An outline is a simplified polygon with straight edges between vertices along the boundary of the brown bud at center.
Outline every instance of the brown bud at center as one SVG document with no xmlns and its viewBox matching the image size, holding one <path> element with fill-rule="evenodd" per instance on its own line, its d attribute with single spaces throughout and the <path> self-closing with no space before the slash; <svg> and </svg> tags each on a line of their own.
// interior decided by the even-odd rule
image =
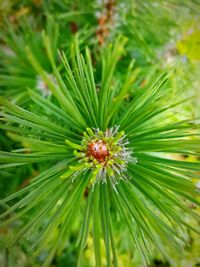
<svg viewBox="0 0 200 267">
<path fill-rule="evenodd" d="M 101 162 L 105 161 L 106 157 L 109 155 L 109 151 L 108 150 L 105 142 L 101 140 L 92 142 L 88 145 L 88 149 L 87 154 L 89 156 L 93 156 L 97 161 Z"/>
</svg>

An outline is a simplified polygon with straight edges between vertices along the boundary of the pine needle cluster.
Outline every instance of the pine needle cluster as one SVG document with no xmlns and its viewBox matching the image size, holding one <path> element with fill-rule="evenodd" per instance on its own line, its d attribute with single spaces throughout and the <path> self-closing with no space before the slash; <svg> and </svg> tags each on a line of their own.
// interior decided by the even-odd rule
<svg viewBox="0 0 200 267">
<path fill-rule="evenodd" d="M 44 250 L 48 252 L 42 267 L 49 266 L 55 255 L 65 250 L 67 241 L 75 226 L 79 229 L 77 240 L 78 251 L 77 266 L 83 266 L 83 253 L 87 243 L 88 236 L 92 236 L 96 267 L 104 266 L 102 259 L 102 251 L 105 251 L 107 266 L 118 266 L 118 248 L 124 237 L 121 228 L 127 229 L 132 246 L 138 253 L 146 266 L 157 249 L 170 263 L 169 248 L 181 254 L 188 241 L 185 233 L 189 230 L 199 233 L 185 218 L 192 218 L 199 222 L 200 217 L 194 210 L 189 208 L 190 205 L 199 205 L 197 188 L 191 179 L 199 177 L 200 163 L 183 160 L 179 156 L 200 156 L 199 120 L 194 118 L 181 120 L 176 114 L 188 101 L 185 97 L 185 87 L 179 87 L 174 90 L 175 68 L 171 68 L 170 71 L 157 71 L 146 87 L 139 90 L 131 90 L 139 72 L 133 61 L 127 58 L 127 38 L 120 35 L 112 42 L 108 40 L 105 46 L 94 52 L 93 48 L 85 45 L 85 36 L 76 34 L 72 37 L 69 44 L 57 52 L 59 46 L 59 35 L 58 28 L 49 17 L 46 30 L 37 33 L 38 38 L 26 29 L 28 39 L 23 39 L 10 29 L 7 41 L 12 49 L 12 53 L 4 50 L 0 56 L 5 60 L 0 63 L 5 72 L 0 74 L 0 84 L 3 89 L 0 98 L 0 127 L 9 139 L 18 144 L 10 152 L 8 147 L 0 152 L 0 168 L 14 170 L 36 165 L 39 170 L 29 182 L 27 186 L 1 199 L 0 203 L 4 210 L 0 216 L 0 225 L 1 229 L 20 220 L 21 224 L 16 226 L 17 232 L 8 242 L 11 248 L 21 239 L 27 239 L 35 255 L 39 255 Z"/>
</svg>

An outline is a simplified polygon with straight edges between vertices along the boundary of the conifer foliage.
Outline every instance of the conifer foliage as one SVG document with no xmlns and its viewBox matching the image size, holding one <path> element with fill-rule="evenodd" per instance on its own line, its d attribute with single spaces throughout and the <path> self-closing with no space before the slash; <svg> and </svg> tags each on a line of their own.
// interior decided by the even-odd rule
<svg viewBox="0 0 200 267">
<path fill-rule="evenodd" d="M 179 159 L 179 155 L 200 156 L 199 121 L 193 118 L 181 120 L 175 113 L 178 108 L 182 108 L 186 102 L 184 88 L 174 90 L 173 84 L 175 73 L 174 69 L 160 72 L 146 88 L 131 92 L 136 67 L 130 59 L 121 83 L 118 82 L 119 78 L 120 63 L 125 56 L 126 38 L 120 35 L 99 50 L 95 60 L 91 50 L 80 42 L 80 37 L 75 35 L 69 49 L 59 50 L 57 54 L 48 31 L 41 33 L 42 46 L 45 51 L 45 61 L 50 73 L 42 65 L 41 60 L 30 46 L 25 47 L 26 59 L 35 78 L 39 77 L 47 89 L 48 96 L 35 89 L 38 85 L 27 82 L 25 96 L 30 100 L 24 104 L 2 94 L 0 98 L 0 127 L 12 141 L 18 144 L 18 148 L 12 151 L 0 151 L 0 169 L 17 168 L 37 164 L 40 170 L 27 186 L 0 200 L 3 210 L 0 216 L 0 227 L 3 229 L 19 220 L 24 223 L 16 226 L 17 232 L 8 242 L 9 247 L 13 247 L 21 239 L 27 239 L 34 254 L 38 255 L 44 250 L 48 252 L 42 266 L 49 266 L 55 255 L 61 253 L 66 247 L 66 243 L 76 224 L 79 228 L 79 233 L 76 239 L 78 249 L 77 266 L 83 266 L 83 253 L 87 244 L 88 236 L 92 236 L 95 256 L 95 266 L 99 267 L 103 266 L 102 253 L 106 254 L 106 266 L 120 266 L 118 262 L 118 249 L 123 236 L 120 225 L 129 231 L 129 238 L 145 264 L 149 263 L 156 248 L 169 261 L 168 247 L 181 253 L 187 241 L 186 233 L 188 229 L 198 233 L 198 229 L 190 225 L 185 218 L 194 218 L 199 221 L 199 215 L 189 208 L 190 204 L 199 205 L 196 188 L 191 179 L 199 177 L 199 163 Z M 8 79 L 9 73 L 1 77 Z M 14 83 L 15 77 L 9 82 Z"/>
</svg>

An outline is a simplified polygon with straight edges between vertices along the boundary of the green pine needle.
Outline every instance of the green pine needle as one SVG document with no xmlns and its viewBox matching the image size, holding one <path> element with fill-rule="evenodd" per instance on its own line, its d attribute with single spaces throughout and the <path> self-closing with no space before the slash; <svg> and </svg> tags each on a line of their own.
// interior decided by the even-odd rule
<svg viewBox="0 0 200 267">
<path fill-rule="evenodd" d="M 59 71 L 53 56 L 54 48 L 48 36 L 43 33 L 43 41 L 55 81 L 50 80 L 47 73 L 29 46 L 26 51 L 29 61 L 35 71 L 44 79 L 52 93 L 52 100 L 44 98 L 30 88 L 28 93 L 34 103 L 35 110 L 28 110 L 18 106 L 0 96 L 1 112 L 1 128 L 7 131 L 9 137 L 28 149 L 28 153 L 0 151 L 0 163 L 2 168 L 37 162 L 49 162 L 50 167 L 35 177 L 27 187 L 1 200 L 0 204 L 13 203 L 1 216 L 2 220 L 0 226 L 2 228 L 27 214 L 31 214 L 28 220 L 19 230 L 15 237 L 11 240 L 10 246 L 14 245 L 22 236 L 32 241 L 32 248 L 37 255 L 44 248 L 48 248 L 49 254 L 43 266 L 48 266 L 57 251 L 61 252 L 65 247 L 65 242 L 75 221 L 81 224 L 78 242 L 79 249 L 78 266 L 82 266 L 82 257 L 87 241 L 88 234 L 91 232 L 93 236 L 96 267 L 102 267 L 101 250 L 101 239 L 103 239 L 106 253 L 107 266 L 118 266 L 117 251 L 120 234 L 113 223 L 116 216 L 129 230 L 132 241 L 145 263 L 149 262 L 150 257 L 156 247 L 167 259 L 167 246 L 181 251 L 186 241 L 182 234 L 187 228 L 196 231 L 182 218 L 185 213 L 199 220 L 199 216 L 188 207 L 187 203 L 199 204 L 195 197 L 196 189 L 191 179 L 199 177 L 200 168 L 199 163 L 176 160 L 172 157 L 182 154 L 200 156 L 199 124 L 196 120 L 174 121 L 173 107 L 181 105 L 183 100 L 179 91 L 171 98 L 171 85 L 172 73 L 161 75 L 154 84 L 146 90 L 138 91 L 129 104 L 125 97 L 135 77 L 135 68 L 131 65 L 122 91 L 112 86 L 116 69 L 124 50 L 126 39 L 120 36 L 115 42 L 101 53 L 101 86 L 98 92 L 96 88 L 96 76 L 88 47 L 83 56 L 80 52 L 77 37 L 72 47 L 72 57 L 68 59 L 64 52 L 60 53 L 62 72 Z M 83 200 L 87 190 L 89 192 Z M 33 239 L 35 233 L 37 238 Z"/>
</svg>

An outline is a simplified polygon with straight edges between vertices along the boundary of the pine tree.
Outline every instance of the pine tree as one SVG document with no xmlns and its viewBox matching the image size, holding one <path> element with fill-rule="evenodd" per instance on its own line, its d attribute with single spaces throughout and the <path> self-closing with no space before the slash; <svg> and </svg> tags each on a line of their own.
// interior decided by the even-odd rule
<svg viewBox="0 0 200 267">
<path fill-rule="evenodd" d="M 144 22 L 143 9 L 153 12 L 155 6 L 153 2 L 137 4 L 121 2 L 130 8 L 124 25 L 117 16 L 123 12 L 115 1 L 108 1 L 99 14 L 98 26 L 94 25 L 95 13 L 101 5 L 88 0 L 88 6 L 83 5 L 80 1 L 69 7 L 56 1 L 52 1 L 49 6 L 45 4 L 41 10 L 41 17 L 33 23 L 22 18 L 16 30 L 11 22 L 4 22 L 4 46 L 1 53 L 0 84 L 2 89 L 0 98 L 1 110 L 0 115 L 3 144 L 0 159 L 3 180 L 9 175 L 14 180 L 19 178 L 18 187 L 22 178 L 30 177 L 25 182 L 25 186 L 13 193 L 8 190 L 0 201 L 3 208 L 0 225 L 1 229 L 6 229 L 20 220 L 20 225 L 15 225 L 15 233 L 8 241 L 9 249 L 26 240 L 29 248 L 36 255 L 47 252 L 42 266 L 49 266 L 56 255 L 62 255 L 66 249 L 69 238 L 75 233 L 78 250 L 75 266 L 85 266 L 83 254 L 88 241 L 92 235 L 92 245 L 95 256 L 95 267 L 104 266 L 103 256 L 105 252 L 106 266 L 120 266 L 118 254 L 120 246 L 124 239 L 128 239 L 128 250 L 138 252 L 145 266 L 149 264 L 156 250 L 171 264 L 170 251 L 175 249 L 181 256 L 188 241 L 187 230 L 199 233 L 198 229 L 188 223 L 189 219 L 199 221 L 199 214 L 188 206 L 199 205 L 197 188 L 192 179 L 199 178 L 199 162 L 184 161 L 181 156 L 198 157 L 200 153 L 199 120 L 191 116 L 183 118 L 178 114 L 188 106 L 188 94 L 187 83 L 179 77 L 180 65 L 163 67 L 156 62 L 157 56 L 154 50 L 163 46 L 170 35 L 158 39 L 163 29 L 169 34 L 169 30 L 172 26 L 162 14 L 154 19 L 149 13 L 146 17 L 156 26 L 158 21 L 162 21 L 166 27 L 157 27 L 158 32 L 151 30 L 152 44 L 149 44 L 148 22 Z M 88 19 L 88 28 L 83 27 L 79 29 L 82 21 L 87 19 L 88 11 L 94 15 Z M 69 25 L 70 35 L 68 41 L 64 40 L 66 21 Z M 163 3 L 156 8 L 161 11 L 171 10 Z M 116 21 L 121 22 L 112 32 L 112 28 Z M 41 20 L 44 10 L 49 14 Z M 38 29 L 38 23 L 43 23 L 42 30 Z M 76 14 L 76 23 L 70 19 Z M 62 22 L 68 13 L 69 18 Z M 134 60 L 129 56 L 136 55 Z M 86 42 L 90 35 L 90 42 Z M 132 12 L 137 10 L 136 15 Z"/>
</svg>

